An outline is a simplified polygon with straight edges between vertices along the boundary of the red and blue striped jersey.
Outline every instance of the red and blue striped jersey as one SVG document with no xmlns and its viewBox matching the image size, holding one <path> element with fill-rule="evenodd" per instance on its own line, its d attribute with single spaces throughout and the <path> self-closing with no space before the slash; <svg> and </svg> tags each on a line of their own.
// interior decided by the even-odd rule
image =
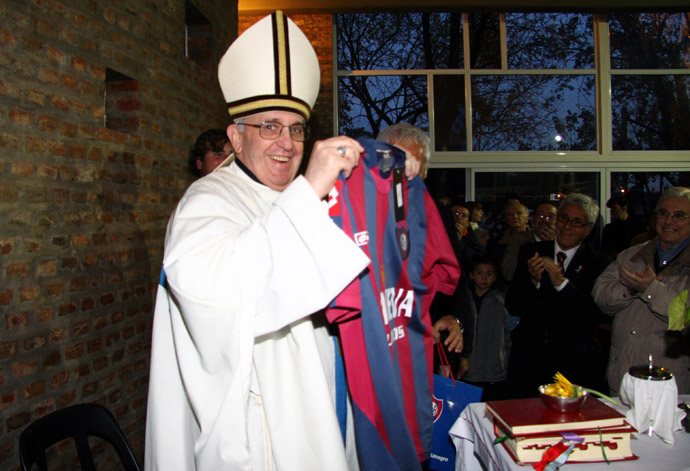
<svg viewBox="0 0 690 471">
<path fill-rule="evenodd" d="M 418 470 L 420 461 L 428 459 L 432 440 L 432 386 L 433 340 L 429 308 L 436 291 L 452 294 L 459 278 L 460 270 L 436 207 L 420 178 L 409 181 L 404 177 L 405 153 L 389 144 L 368 139 L 359 139 L 365 151 L 349 178 L 339 180 L 329 196 L 331 218 L 362 248 L 371 261 L 367 269 L 336 298 L 327 313 L 330 322 L 338 324 L 343 350 L 348 385 L 353 401 L 355 430 L 358 453 L 363 470 Z"/>
</svg>

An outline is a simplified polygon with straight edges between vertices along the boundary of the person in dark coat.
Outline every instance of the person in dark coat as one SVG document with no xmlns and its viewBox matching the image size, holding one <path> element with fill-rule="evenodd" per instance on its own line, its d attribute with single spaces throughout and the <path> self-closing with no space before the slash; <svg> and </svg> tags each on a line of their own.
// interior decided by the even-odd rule
<svg viewBox="0 0 690 471">
<path fill-rule="evenodd" d="M 598 325 L 606 318 L 594 302 L 591 293 L 595 280 L 611 261 L 608 256 L 583 243 L 598 216 L 599 208 L 587 195 L 571 194 L 562 200 L 558 208 L 555 241 L 545 241 L 526 244 L 519 251 L 517 267 L 513 281 L 507 290 L 505 302 L 510 313 L 520 317 L 519 324 L 512 334 L 512 345 L 508 373 L 508 388 L 511 397 L 538 397 L 538 385 L 552 383 L 554 374 L 560 372 L 573 383 L 592 388 L 606 388 L 604 377 L 606 365 L 599 338 Z"/>
</svg>

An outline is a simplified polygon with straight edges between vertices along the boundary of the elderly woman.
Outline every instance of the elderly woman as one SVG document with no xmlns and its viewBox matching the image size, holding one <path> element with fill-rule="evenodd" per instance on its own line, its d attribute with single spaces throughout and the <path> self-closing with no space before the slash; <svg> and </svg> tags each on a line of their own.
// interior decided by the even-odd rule
<svg viewBox="0 0 690 471">
<path fill-rule="evenodd" d="M 675 376 L 680 394 L 690 394 L 690 361 L 688 340 L 678 332 L 669 331 L 669 304 L 690 286 L 690 188 L 672 187 L 661 194 L 656 209 L 656 228 L 657 236 L 650 241 L 632 247 L 620 253 L 615 261 L 598 277 L 592 292 L 595 301 L 602 311 L 614 317 L 612 330 L 612 342 L 607 372 L 608 384 L 614 395 L 618 393 L 623 376 L 631 366 L 648 362 L 651 353 L 655 364 L 668 368 Z"/>
</svg>

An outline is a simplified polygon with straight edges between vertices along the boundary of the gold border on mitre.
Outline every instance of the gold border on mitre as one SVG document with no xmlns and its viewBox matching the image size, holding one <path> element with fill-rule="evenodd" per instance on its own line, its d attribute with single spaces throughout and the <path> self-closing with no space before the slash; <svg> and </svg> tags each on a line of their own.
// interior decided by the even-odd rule
<svg viewBox="0 0 690 471">
<path fill-rule="evenodd" d="M 218 68 L 219 81 L 231 117 L 235 119 L 268 110 L 278 110 L 294 112 L 308 119 L 317 97 L 320 83 L 320 70 L 317 56 L 311 44 L 300 28 L 281 11 L 277 11 L 251 26 L 233 42 L 221 59 Z"/>
</svg>

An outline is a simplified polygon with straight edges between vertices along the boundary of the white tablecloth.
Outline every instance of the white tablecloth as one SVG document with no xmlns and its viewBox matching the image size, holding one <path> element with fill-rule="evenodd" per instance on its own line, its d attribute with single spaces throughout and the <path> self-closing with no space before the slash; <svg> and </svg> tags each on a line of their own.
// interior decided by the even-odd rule
<svg viewBox="0 0 690 471">
<path fill-rule="evenodd" d="M 457 451 L 455 471 L 532 471 L 532 466 L 518 466 L 501 445 L 492 445 L 495 438 L 491 419 L 486 411 L 484 403 L 472 403 L 466 407 L 450 430 L 450 434 Z M 683 431 L 674 432 L 675 446 L 670 446 L 657 437 L 634 433 L 632 439 L 631 446 L 634 454 L 638 456 L 639 460 L 611 462 L 609 466 L 605 462 L 599 463 L 567 464 L 561 469 L 567 471 L 690 471 L 690 434 Z M 679 396 L 679 402 L 690 403 L 690 395 Z M 624 406 L 615 407 L 624 414 L 628 409 Z"/>
</svg>

